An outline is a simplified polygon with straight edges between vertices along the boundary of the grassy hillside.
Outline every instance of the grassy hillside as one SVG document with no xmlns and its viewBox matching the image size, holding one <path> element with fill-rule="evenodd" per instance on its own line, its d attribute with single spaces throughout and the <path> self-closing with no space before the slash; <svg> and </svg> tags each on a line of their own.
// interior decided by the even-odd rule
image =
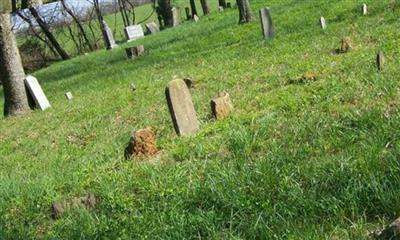
<svg viewBox="0 0 400 240">
<path fill-rule="evenodd" d="M 354 0 L 322 1 L 268 0 L 275 26 L 275 38 L 269 42 L 262 39 L 259 22 L 238 26 L 237 10 L 214 12 L 196 24 L 189 22 L 111 51 L 101 51 L 56 64 L 35 73 L 52 105 L 50 110 L 43 112 L 38 111 L 26 116 L 0 120 L 0 236 L 4 239 L 190 239 L 364 239 L 371 230 L 378 229 L 400 215 L 400 164 L 399 160 L 400 98 L 399 87 L 400 3 L 395 0 L 369 1 Z M 175 136 L 164 95 L 164 88 L 171 79 L 191 77 L 197 82 L 192 97 L 202 126 L 198 134 L 188 139 Z M 124 160 L 123 153 L 132 130 L 151 126 L 156 133 L 160 152 L 157 158 L 145 161 Z M 50 206 L 54 202 L 82 196 L 94 192 L 101 200 L 93 211 L 74 209 L 56 221 L 51 218 Z M 220 91 L 229 91 L 236 109 L 229 119 L 217 122 L 210 118 L 209 101 Z M 144 43 L 148 55 L 133 61 L 126 59 L 123 47 Z M 344 54 L 335 54 L 341 39 L 346 36 L 352 38 L 354 49 Z M 379 50 L 384 50 L 387 64 L 382 72 L 376 71 L 375 58 Z M 317 81 L 299 81 L 306 72 L 316 74 Z M 320 16 L 326 17 L 328 28 L 323 32 L 317 23 Z M 252 5 L 256 11 L 265 5 L 265 0 L 253 0 Z M 360 8 L 365 1 L 369 7 L 369 16 L 361 16 Z M 68 102 L 64 97 L 66 91 L 72 91 L 74 99 Z M 138 88 L 134 93 L 129 88 L 131 82 Z"/>
</svg>

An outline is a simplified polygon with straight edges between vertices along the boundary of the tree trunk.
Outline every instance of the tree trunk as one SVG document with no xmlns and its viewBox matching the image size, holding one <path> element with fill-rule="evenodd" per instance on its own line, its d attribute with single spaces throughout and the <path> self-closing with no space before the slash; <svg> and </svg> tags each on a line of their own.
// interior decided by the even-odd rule
<svg viewBox="0 0 400 240">
<path fill-rule="evenodd" d="M 209 12 L 209 8 L 207 0 L 200 0 L 203 12 L 204 16 L 205 15 L 209 14 L 210 10 Z"/>
<path fill-rule="evenodd" d="M 12 11 L 13 13 L 17 11 L 17 0 L 12 0 Z"/>
<path fill-rule="evenodd" d="M 174 22 L 173 18 L 172 9 L 171 0 L 158 0 L 157 12 L 159 20 L 160 24 L 161 22 L 164 24 L 162 26 L 161 23 L 160 26 L 167 27 L 173 27 L 173 22 Z"/>
<path fill-rule="evenodd" d="M 227 7 L 226 2 L 225 0 L 219 0 L 219 6 L 224 7 L 222 8 L 226 8 Z"/>
<path fill-rule="evenodd" d="M 15 37 L 11 29 L 11 25 L 10 14 L 6 13 L 0 15 L 0 79 L 3 85 L 4 97 L 5 97 L 4 114 L 6 116 L 11 116 L 25 113 L 30 111 L 27 92 L 24 83 L 25 75 L 22 64 Z"/>
<path fill-rule="evenodd" d="M 67 53 L 61 46 L 58 42 L 56 38 L 54 36 L 50 31 L 48 26 L 46 22 L 43 21 L 34 7 L 30 7 L 29 10 L 30 12 L 37 22 L 42 31 L 46 36 L 57 52 L 63 60 L 71 59 L 70 58 L 70 57 Z"/>
<path fill-rule="evenodd" d="M 195 2 L 195 0 L 190 0 L 191 11 L 192 13 L 192 17 L 193 19 L 195 14 L 196 15 L 198 16 L 196 7 Z"/>
<path fill-rule="evenodd" d="M 239 12 L 239 22 L 240 24 L 247 23 L 255 19 L 252 13 L 250 5 L 249 0 L 236 0 Z"/>
<path fill-rule="evenodd" d="M 94 50 L 91 44 L 83 27 L 81 23 L 77 17 L 75 15 L 70 8 L 69 9 L 65 3 L 65 0 L 61 0 L 61 3 L 64 9 L 72 18 L 77 25 L 80 33 L 84 40 L 88 48 L 92 51 Z"/>
</svg>

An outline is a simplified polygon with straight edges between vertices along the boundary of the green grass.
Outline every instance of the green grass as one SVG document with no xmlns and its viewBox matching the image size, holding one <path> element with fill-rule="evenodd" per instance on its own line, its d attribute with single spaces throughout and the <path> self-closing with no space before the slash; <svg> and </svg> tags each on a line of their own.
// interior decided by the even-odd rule
<svg viewBox="0 0 400 240">
<path fill-rule="evenodd" d="M 219 14 L 216 10 L 196 24 L 189 22 L 110 51 L 101 51 L 56 64 L 32 74 L 38 78 L 52 105 L 50 110 L 43 112 L 37 111 L 25 116 L 0 120 L 0 235 L 2 239 L 245 239 L 366 239 L 369 231 L 381 228 L 400 214 L 400 168 L 399 155 L 400 103 L 399 62 L 400 26 L 399 19 L 400 4 L 396 0 L 369 1 L 313 1 L 276 0 L 268 1 L 275 26 L 275 39 L 266 41 L 262 39 L 259 22 L 238 26 L 238 12 L 234 9 Z M 175 135 L 164 96 L 164 88 L 171 79 L 191 76 L 197 83 L 192 95 L 202 129 L 192 138 L 180 138 Z M 155 130 L 160 154 L 151 161 L 126 161 L 123 156 L 131 131 L 149 126 Z M 85 195 L 94 192 L 102 199 L 94 211 L 74 210 L 56 221 L 51 219 L 50 207 L 53 202 Z M 234 114 L 218 123 L 210 118 L 209 100 L 220 91 L 229 91 L 235 107 Z M 144 43 L 148 55 L 133 61 L 125 58 L 124 47 Z M 351 37 L 355 49 L 345 54 L 333 54 L 344 36 Z M 375 58 L 379 49 L 384 51 L 387 63 L 383 72 L 376 71 Z M 316 73 L 318 81 L 295 84 L 305 72 Z M 328 28 L 323 32 L 318 25 L 319 16 L 326 17 Z M 360 16 L 360 6 L 365 2 L 369 5 L 369 16 Z M 254 12 L 265 5 L 264 0 L 253 0 Z M 71 90 L 75 99 L 66 102 L 63 94 Z M 138 87 L 134 93 L 128 89 L 132 82 Z"/>
</svg>

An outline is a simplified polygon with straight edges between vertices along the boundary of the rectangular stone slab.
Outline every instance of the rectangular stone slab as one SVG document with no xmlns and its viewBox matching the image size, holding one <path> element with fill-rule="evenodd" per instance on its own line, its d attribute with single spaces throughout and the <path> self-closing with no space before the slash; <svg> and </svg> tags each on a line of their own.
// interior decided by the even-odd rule
<svg viewBox="0 0 400 240">
<path fill-rule="evenodd" d="M 112 31 L 109 27 L 107 23 L 103 20 L 102 24 L 104 25 L 105 33 L 106 48 L 110 50 L 118 46 L 115 41 Z"/>
<path fill-rule="evenodd" d="M 156 23 L 152 22 L 150 23 L 145 24 L 147 31 L 151 34 L 152 34 L 156 33 L 160 31 L 159 28 Z"/>
<path fill-rule="evenodd" d="M 273 36 L 273 29 L 272 18 L 269 11 L 269 8 L 262 8 L 260 11 L 260 15 L 262 31 L 264 38 L 272 38 Z"/>
<path fill-rule="evenodd" d="M 199 127 L 199 123 L 196 114 L 193 104 L 190 92 L 184 80 L 176 79 L 169 83 L 166 89 L 166 97 L 170 113 L 174 126 L 176 133 L 180 136 L 184 136 L 191 135 L 198 131 Z"/>
<path fill-rule="evenodd" d="M 142 28 L 141 25 L 132 25 L 134 26 L 129 26 L 124 29 L 124 31 L 126 38 L 128 42 L 136 40 L 144 37 L 144 33 Z"/>
<path fill-rule="evenodd" d="M 28 75 L 25 79 L 25 84 L 39 109 L 44 110 L 50 107 L 52 107 L 51 106 L 40 85 L 36 78 L 32 76 Z"/>
</svg>

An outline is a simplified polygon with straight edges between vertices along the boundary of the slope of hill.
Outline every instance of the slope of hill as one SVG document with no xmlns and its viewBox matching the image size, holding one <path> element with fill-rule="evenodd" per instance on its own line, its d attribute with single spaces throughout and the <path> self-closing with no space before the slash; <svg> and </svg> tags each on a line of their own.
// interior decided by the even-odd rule
<svg viewBox="0 0 400 240">
<path fill-rule="evenodd" d="M 237 9 L 220 13 L 215 10 L 197 23 L 189 22 L 110 51 L 101 51 L 56 64 L 32 74 L 39 79 L 52 105 L 50 110 L 0 121 L 0 235 L 2 239 L 117 239 L 196 239 L 363 239 L 373 230 L 380 228 L 400 214 L 400 164 L 399 160 L 400 98 L 399 87 L 400 3 L 395 0 L 369 1 L 316 1 L 274 0 L 269 2 L 275 26 L 275 38 L 267 41 L 262 39 L 259 21 L 244 25 L 238 25 Z M 196 81 L 196 88 L 192 90 L 193 101 L 201 123 L 201 130 L 194 137 L 180 138 L 175 135 L 164 96 L 164 88 L 171 79 L 189 77 Z M 157 158 L 145 161 L 125 161 L 123 154 L 132 130 L 149 126 L 155 130 L 160 151 Z M 82 196 L 94 192 L 101 199 L 93 210 L 73 209 L 57 220 L 51 219 L 51 203 Z M 209 100 L 221 91 L 229 91 L 236 109 L 228 119 L 216 122 L 210 118 Z M 144 44 L 148 54 L 134 61 L 126 59 L 123 47 Z M 335 51 L 344 37 L 351 37 L 353 50 L 339 55 Z M 385 53 L 386 64 L 382 72 L 376 70 L 375 59 L 379 49 Z M 317 23 L 320 16 L 326 17 L 328 28 L 323 32 Z M 254 11 L 264 7 L 264 0 L 253 0 L 252 4 Z M 360 9 L 363 2 L 369 5 L 369 14 L 362 17 Z M 301 79 L 305 73 L 316 75 L 315 81 Z M 66 91 L 72 91 L 74 99 L 68 102 L 64 97 Z M 138 89 L 133 92 L 128 88 L 133 83 Z"/>
</svg>

